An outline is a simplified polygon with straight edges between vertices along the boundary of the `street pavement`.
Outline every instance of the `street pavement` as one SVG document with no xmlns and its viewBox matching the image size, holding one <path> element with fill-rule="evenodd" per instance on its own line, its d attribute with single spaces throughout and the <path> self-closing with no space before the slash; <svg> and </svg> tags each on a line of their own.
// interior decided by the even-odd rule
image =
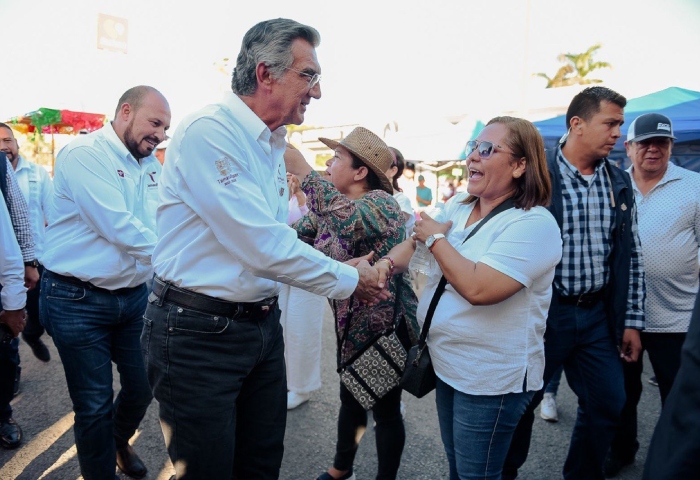
<svg viewBox="0 0 700 480">
<path fill-rule="evenodd" d="M 13 401 L 14 417 L 23 428 L 24 440 L 19 449 L 12 451 L 0 449 L 0 480 L 23 479 L 71 480 L 81 478 L 76 453 L 72 429 L 72 409 L 59 356 L 50 338 L 44 335 L 53 359 L 47 365 L 34 358 L 27 344 L 21 343 L 22 373 L 21 392 Z M 289 412 L 285 442 L 285 453 L 280 478 L 292 480 L 313 480 L 330 466 L 333 458 L 338 406 L 338 377 L 335 371 L 335 342 L 331 314 L 327 307 L 324 318 L 322 369 L 323 386 L 307 403 Z M 420 400 L 404 392 L 406 408 L 406 443 L 398 478 L 410 480 L 448 479 L 447 464 L 440 438 L 433 392 Z M 553 480 L 561 478 L 561 472 L 575 418 L 576 402 L 574 395 L 563 380 L 558 397 L 559 423 L 548 423 L 536 417 L 530 455 L 519 477 L 523 480 Z M 154 400 L 132 444 L 149 469 L 148 479 L 167 480 L 173 472 L 165 447 L 158 420 L 157 404 Z M 647 383 L 651 370 L 645 359 L 644 391 L 639 408 L 639 438 L 641 446 L 636 463 L 622 472 L 617 478 L 624 480 L 640 479 L 646 452 L 660 408 L 658 390 Z M 357 480 L 374 479 L 377 465 L 371 416 L 355 462 Z M 114 368 L 114 389 L 119 390 L 118 375 Z"/>
</svg>

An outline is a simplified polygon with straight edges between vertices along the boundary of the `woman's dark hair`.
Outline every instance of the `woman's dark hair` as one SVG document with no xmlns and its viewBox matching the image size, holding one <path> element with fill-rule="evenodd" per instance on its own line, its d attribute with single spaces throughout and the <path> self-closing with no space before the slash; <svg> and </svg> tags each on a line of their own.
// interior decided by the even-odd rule
<svg viewBox="0 0 700 480">
<path fill-rule="evenodd" d="M 405 163 L 404 158 L 401 152 L 397 149 L 393 147 L 388 148 L 393 152 L 395 159 L 395 163 L 396 164 L 392 165 L 397 167 L 397 171 L 391 180 L 394 191 L 402 191 L 398 184 L 398 180 L 402 175 L 405 168 Z"/>
<path fill-rule="evenodd" d="M 348 152 L 352 159 L 352 168 L 357 169 L 361 167 L 367 168 L 368 172 L 366 179 L 368 184 L 369 190 L 384 190 L 384 189 L 378 176 L 369 166 L 358 157 L 348 150 Z"/>
</svg>

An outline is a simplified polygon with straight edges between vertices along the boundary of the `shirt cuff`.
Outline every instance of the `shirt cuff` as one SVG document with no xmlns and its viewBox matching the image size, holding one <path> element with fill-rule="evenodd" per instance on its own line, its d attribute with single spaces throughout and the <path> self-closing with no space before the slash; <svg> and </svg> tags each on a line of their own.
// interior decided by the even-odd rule
<svg viewBox="0 0 700 480">
<path fill-rule="evenodd" d="M 339 300 L 349 298 L 354 292 L 359 282 L 359 273 L 357 269 L 348 265 L 339 262 L 338 277 L 338 282 L 327 298 Z"/>
<path fill-rule="evenodd" d="M 26 293 L 27 289 L 23 285 L 21 286 L 13 287 L 5 286 L 0 294 L 3 310 L 19 310 L 25 308 L 26 304 Z"/>
<path fill-rule="evenodd" d="M 645 330 L 645 322 L 644 318 L 637 315 L 627 316 L 625 323 L 625 328 L 628 329 Z"/>
</svg>

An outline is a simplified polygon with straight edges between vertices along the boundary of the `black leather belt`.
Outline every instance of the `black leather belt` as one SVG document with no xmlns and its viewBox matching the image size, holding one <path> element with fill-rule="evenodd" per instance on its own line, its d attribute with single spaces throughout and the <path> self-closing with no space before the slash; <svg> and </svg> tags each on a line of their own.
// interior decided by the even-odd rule
<svg viewBox="0 0 700 480">
<path fill-rule="evenodd" d="M 177 287 L 155 276 L 153 284 L 153 293 L 163 301 L 212 315 L 237 319 L 241 320 L 252 317 L 265 318 L 269 312 L 273 310 L 278 300 L 278 296 L 270 297 L 260 301 L 251 303 L 243 302 L 232 302 L 223 300 Z"/>
<path fill-rule="evenodd" d="M 62 282 L 92 290 L 107 293 L 114 295 L 125 294 L 132 292 L 136 289 L 141 287 L 143 284 L 133 287 L 127 287 L 111 290 L 96 286 L 89 282 L 83 281 L 75 277 L 71 276 L 62 275 L 49 270 L 45 268 L 44 273 L 48 278 L 53 278 Z"/>
<path fill-rule="evenodd" d="M 559 296 L 559 303 L 561 304 L 574 305 L 579 307 L 588 309 L 592 308 L 599 302 L 603 300 L 604 296 L 603 290 L 599 290 L 595 292 L 586 293 L 579 295 Z"/>
</svg>

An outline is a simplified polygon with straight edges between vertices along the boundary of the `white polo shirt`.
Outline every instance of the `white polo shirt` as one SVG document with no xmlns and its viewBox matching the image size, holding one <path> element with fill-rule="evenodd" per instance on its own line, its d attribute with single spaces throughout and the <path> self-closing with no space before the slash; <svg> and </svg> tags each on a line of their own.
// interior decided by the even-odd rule
<svg viewBox="0 0 700 480">
<path fill-rule="evenodd" d="M 0 284 L 3 287 L 0 293 L 0 298 L 2 305 L 2 309 L 9 310 L 19 310 L 25 307 L 26 301 L 26 289 L 24 285 L 24 268 L 23 259 L 4 200 L 0 194 L 0 228 Z"/>
<path fill-rule="evenodd" d="M 298 239 L 295 231 L 287 226 L 288 200 L 284 155 L 286 130 L 283 126 L 272 133 L 258 116 L 236 95 L 229 92 L 219 104 L 211 105 L 185 118 L 178 127 L 169 146 L 160 187 L 161 204 L 157 216 L 158 240 L 153 257 L 154 270 L 158 276 L 179 286 L 203 294 L 231 301 L 254 302 L 279 293 L 281 282 L 331 298 L 340 299 L 350 297 L 358 282 L 357 269 L 332 260 Z"/>
<path fill-rule="evenodd" d="M 28 205 L 32 234 L 35 244 L 35 256 L 42 264 L 43 245 L 45 234 L 45 228 L 48 218 L 46 214 L 53 192 L 53 186 L 52 181 L 47 171 L 41 166 L 28 161 L 20 155 L 15 173 L 20 189 Z"/>
<path fill-rule="evenodd" d="M 151 257 L 156 242 L 155 227 L 155 216 L 158 200 L 158 183 L 162 167 L 153 154 L 138 161 L 132 156 L 116 134 L 110 123 L 99 130 L 78 138 L 61 150 L 55 163 L 54 194 L 49 213 L 51 222 L 46 231 L 43 260 L 44 266 L 55 273 L 71 276 L 109 290 L 138 286 L 152 276 Z"/>
<path fill-rule="evenodd" d="M 639 233 L 644 261 L 646 286 L 645 317 L 646 321 L 645 332 L 658 333 L 687 332 L 699 286 L 700 268 L 698 264 L 698 253 L 700 246 L 700 174 L 669 163 L 667 170 L 661 180 L 644 196 L 639 191 L 632 175 L 633 166 L 628 168 L 632 182 L 638 214 Z"/>
<path fill-rule="evenodd" d="M 524 287 L 514 295 L 494 305 L 475 306 L 466 300 L 448 283 L 435 311 L 429 332 L 428 344 L 435 371 L 438 377 L 458 391 L 473 395 L 496 395 L 541 389 L 544 369 L 544 334 L 551 297 L 555 268 L 562 256 L 562 239 L 556 220 L 544 207 L 536 207 L 529 210 L 509 209 L 492 218 L 467 243 L 462 242 L 478 223 L 464 227 L 475 203 L 464 205 L 459 203 L 469 195 L 462 192 L 446 202 L 443 220 L 453 220 L 453 225 L 447 236 L 447 241 L 469 260 L 483 263 L 521 283 Z M 418 321 L 422 324 L 442 273 L 436 267 L 430 274 L 417 310 Z"/>
</svg>

